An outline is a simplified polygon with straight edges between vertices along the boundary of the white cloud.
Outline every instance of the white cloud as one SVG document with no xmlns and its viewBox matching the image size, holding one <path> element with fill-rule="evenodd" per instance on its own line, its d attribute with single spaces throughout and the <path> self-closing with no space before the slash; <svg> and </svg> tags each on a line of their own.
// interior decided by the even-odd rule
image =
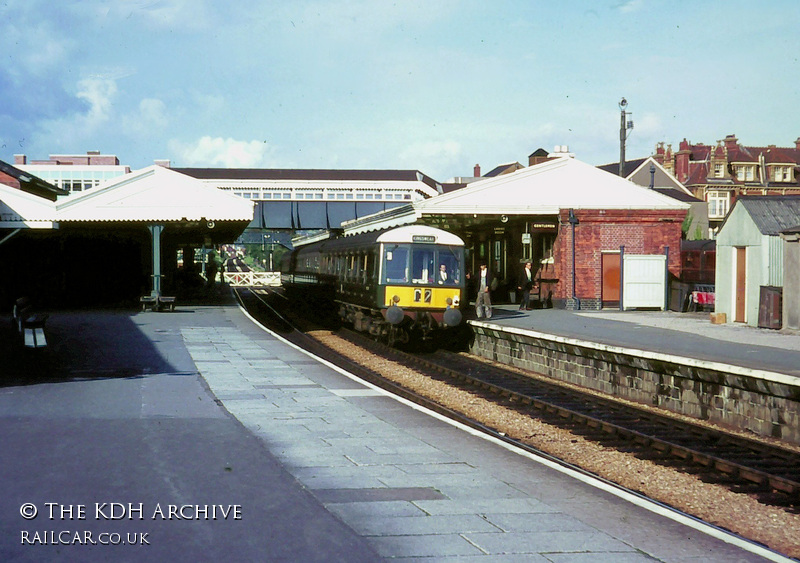
<svg viewBox="0 0 800 563">
<path fill-rule="evenodd" d="M 139 136 L 151 135 L 155 132 L 159 132 L 164 131 L 169 122 L 169 117 L 165 103 L 159 99 L 151 98 L 146 98 L 140 101 L 136 112 L 125 116 L 121 120 L 123 132 Z"/>
<path fill-rule="evenodd" d="M 229 138 L 205 136 L 191 143 L 184 143 L 174 139 L 169 142 L 169 149 L 173 155 L 173 160 L 183 166 L 228 167 L 262 167 L 267 166 L 267 157 L 272 150 L 271 146 L 262 141 L 242 141 Z"/>
<path fill-rule="evenodd" d="M 117 92 L 116 82 L 112 79 L 100 77 L 91 77 L 79 81 L 76 96 L 89 104 L 89 109 L 86 114 L 82 117 L 85 127 L 92 129 L 110 120 L 113 109 L 113 99 Z"/>
</svg>

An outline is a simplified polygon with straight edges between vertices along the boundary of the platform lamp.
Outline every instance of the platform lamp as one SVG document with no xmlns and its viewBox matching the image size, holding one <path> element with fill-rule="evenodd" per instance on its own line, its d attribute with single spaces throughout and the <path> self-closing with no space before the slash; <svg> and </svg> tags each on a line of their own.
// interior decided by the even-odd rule
<svg viewBox="0 0 800 563">
<path fill-rule="evenodd" d="M 576 231 L 575 228 L 579 221 L 574 213 L 574 209 L 570 208 L 569 211 L 569 222 L 572 228 L 572 240 L 571 244 L 572 248 L 572 296 L 574 303 L 575 310 L 580 310 L 580 301 L 576 295 L 576 252 L 575 235 Z"/>
</svg>

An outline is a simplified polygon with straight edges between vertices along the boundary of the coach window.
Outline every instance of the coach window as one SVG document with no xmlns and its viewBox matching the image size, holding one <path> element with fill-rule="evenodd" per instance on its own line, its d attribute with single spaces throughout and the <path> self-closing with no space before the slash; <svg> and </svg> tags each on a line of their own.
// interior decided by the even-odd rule
<svg viewBox="0 0 800 563">
<path fill-rule="evenodd" d="M 408 255 L 408 248 L 395 245 L 386 248 L 384 257 L 385 261 L 385 278 L 388 283 L 396 282 L 405 283 L 408 281 L 407 273 Z"/>
<path fill-rule="evenodd" d="M 375 277 L 375 270 L 376 256 L 374 252 L 366 254 L 365 259 L 366 263 L 365 267 L 366 281 L 373 281 Z"/>
</svg>

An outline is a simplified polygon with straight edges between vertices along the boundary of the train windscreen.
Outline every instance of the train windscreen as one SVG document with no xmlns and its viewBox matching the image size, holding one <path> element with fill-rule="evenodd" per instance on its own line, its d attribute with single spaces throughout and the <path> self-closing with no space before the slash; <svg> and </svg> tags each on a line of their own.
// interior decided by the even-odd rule
<svg viewBox="0 0 800 563">
<path fill-rule="evenodd" d="M 450 285 L 460 285 L 462 276 L 463 250 L 458 247 L 454 247 L 414 244 L 416 245 L 394 245 L 385 249 L 384 256 L 384 283 L 404 283 Z"/>
</svg>

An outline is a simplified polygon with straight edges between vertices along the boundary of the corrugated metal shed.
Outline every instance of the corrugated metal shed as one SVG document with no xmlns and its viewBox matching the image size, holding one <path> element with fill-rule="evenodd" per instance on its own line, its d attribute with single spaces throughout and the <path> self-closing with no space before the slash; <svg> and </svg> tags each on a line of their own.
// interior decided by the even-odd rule
<svg viewBox="0 0 800 563">
<path fill-rule="evenodd" d="M 764 235 L 776 236 L 785 230 L 797 226 L 800 222 L 800 196 L 745 196 L 738 199 L 737 203 L 743 205 L 759 230 Z"/>
</svg>

